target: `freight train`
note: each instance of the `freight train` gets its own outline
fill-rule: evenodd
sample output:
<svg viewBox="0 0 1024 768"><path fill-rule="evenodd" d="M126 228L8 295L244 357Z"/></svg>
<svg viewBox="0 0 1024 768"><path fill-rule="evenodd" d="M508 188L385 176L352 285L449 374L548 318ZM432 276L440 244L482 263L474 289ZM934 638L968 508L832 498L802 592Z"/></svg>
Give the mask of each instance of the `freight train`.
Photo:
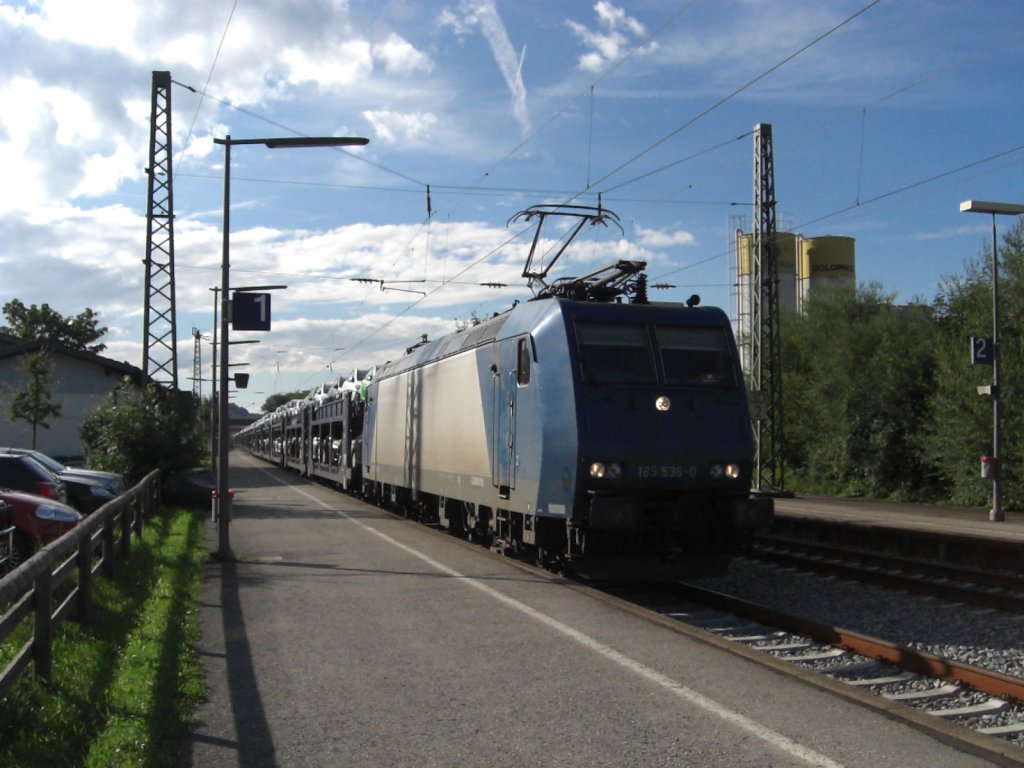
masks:
<svg viewBox="0 0 1024 768"><path fill-rule="evenodd" d="M368 372L357 372L333 392L319 393L270 413L235 437L237 442L259 456L401 512L510 553L522 553L547 566L597 578L673 578L721 572L733 551L753 531L770 525L773 501L751 495L754 440L745 387L729 319L719 308L700 306L696 297L686 304L648 302L641 262L621 262L586 276L546 286L537 298L432 342L424 339L400 358Z"/></svg>

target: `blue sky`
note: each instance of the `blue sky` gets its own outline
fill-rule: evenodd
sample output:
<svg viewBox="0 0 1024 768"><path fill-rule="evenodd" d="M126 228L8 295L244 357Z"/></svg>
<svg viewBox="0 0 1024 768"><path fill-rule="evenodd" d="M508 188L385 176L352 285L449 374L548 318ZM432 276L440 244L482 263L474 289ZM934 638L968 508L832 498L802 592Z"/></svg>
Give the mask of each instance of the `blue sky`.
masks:
<svg viewBox="0 0 1024 768"><path fill-rule="evenodd" d="M270 150L260 146L235 147L232 158L232 284L288 284L274 296L274 330L231 352L253 379L233 400L254 411L273 392L312 387L347 370L396 357L423 334L437 337L472 317L489 315L531 295L520 278L532 233L507 220L528 206L549 202L601 203L618 215L624 229L596 228L555 267L560 275L580 274L620 258L646 260L651 281L675 285L654 298L684 301L692 292L733 312L735 283L728 233L753 213L753 127L760 122L773 125L778 226L807 235L843 234L856 239L858 282L877 282L904 302L933 299L942 282L984 251L991 219L958 211L965 198L1024 203L1024 138L1020 86L1024 79L1024 4L1013 0L694 0L442 1L362 0L43 0L0 3L0 304L15 298L75 315L86 307L99 311L110 358L142 363L148 133L152 70L170 70L172 86L179 386L191 388L194 326L209 336L213 326L213 286L219 285L224 155L212 139L304 135L364 136L366 148ZM209 344L203 341L203 377L209 377Z"/></svg>

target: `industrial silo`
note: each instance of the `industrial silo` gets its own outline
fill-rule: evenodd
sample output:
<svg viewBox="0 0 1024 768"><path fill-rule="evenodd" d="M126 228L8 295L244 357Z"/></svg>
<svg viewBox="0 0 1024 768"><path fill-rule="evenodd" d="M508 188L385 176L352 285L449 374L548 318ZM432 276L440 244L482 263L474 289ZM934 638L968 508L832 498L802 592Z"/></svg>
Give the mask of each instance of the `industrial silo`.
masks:
<svg viewBox="0 0 1024 768"><path fill-rule="evenodd" d="M788 232L777 232L774 239L779 284L778 291L780 307L794 312L796 305L797 248L798 235ZM737 239L737 272L739 284L740 317L752 306L753 296L751 284L754 264L754 239L752 234L739 233Z"/></svg>
<svg viewBox="0 0 1024 768"><path fill-rule="evenodd" d="M801 312L809 295L824 288L852 287L856 286L855 257L855 240L850 237L829 235L810 238L801 238L799 242L799 260L797 278L797 297L798 306Z"/></svg>
<svg viewBox="0 0 1024 768"><path fill-rule="evenodd" d="M754 312L757 296L753 280L754 266L754 235L737 231L736 244L737 295L737 337L744 371L750 373L751 339L755 337L754 318L758 313ZM789 232L777 232L773 240L777 267L779 309L792 312L796 311L797 297L796 292L799 236Z"/></svg>

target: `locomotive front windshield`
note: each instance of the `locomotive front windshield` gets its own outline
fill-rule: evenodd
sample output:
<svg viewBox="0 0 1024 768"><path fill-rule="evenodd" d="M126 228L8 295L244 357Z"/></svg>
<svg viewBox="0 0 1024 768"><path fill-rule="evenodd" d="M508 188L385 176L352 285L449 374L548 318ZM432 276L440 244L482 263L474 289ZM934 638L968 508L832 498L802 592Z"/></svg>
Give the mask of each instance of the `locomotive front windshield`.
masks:
<svg viewBox="0 0 1024 768"><path fill-rule="evenodd" d="M734 369L727 340L723 330L716 327L696 327L631 325L576 322L576 331L580 364L584 382L594 384L660 384L676 386L731 387L735 385Z"/></svg>

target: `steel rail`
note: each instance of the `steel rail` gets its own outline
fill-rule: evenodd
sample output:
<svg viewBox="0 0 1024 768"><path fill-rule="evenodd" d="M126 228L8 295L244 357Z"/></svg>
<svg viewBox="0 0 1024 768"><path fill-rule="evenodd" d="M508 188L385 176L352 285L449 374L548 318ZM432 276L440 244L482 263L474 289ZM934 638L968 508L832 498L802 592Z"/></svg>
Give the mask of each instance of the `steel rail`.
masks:
<svg viewBox="0 0 1024 768"><path fill-rule="evenodd" d="M758 537L750 553L752 557L838 575L849 578L997 609L1008 612L1024 614L1024 580L1012 574L987 572L945 564L878 554L827 545L766 537Z"/></svg>
<svg viewBox="0 0 1024 768"><path fill-rule="evenodd" d="M1024 703L1024 680L969 664L965 664L842 628L817 622L686 583L678 583L671 588L679 596L689 599L825 643L890 663L918 674L964 685L989 695Z"/></svg>

